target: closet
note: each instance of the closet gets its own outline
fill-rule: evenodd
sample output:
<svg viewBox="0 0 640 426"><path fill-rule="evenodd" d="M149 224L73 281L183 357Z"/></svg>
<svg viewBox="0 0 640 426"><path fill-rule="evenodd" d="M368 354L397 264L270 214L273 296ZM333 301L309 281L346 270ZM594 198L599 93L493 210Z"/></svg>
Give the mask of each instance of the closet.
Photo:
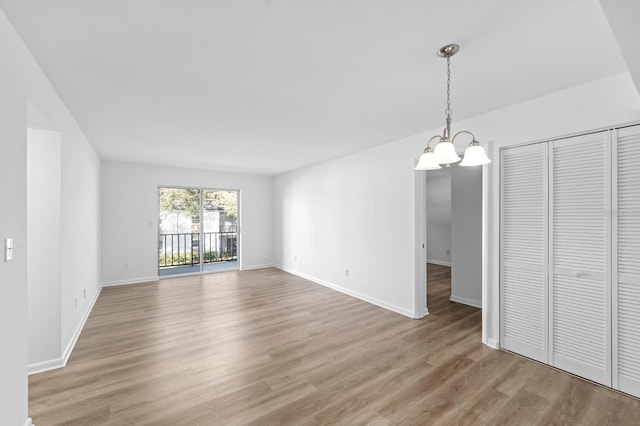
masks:
<svg viewBox="0 0 640 426"><path fill-rule="evenodd" d="M501 152L501 274L500 279L501 347L565 370L596 382L640 396L640 124L528 145L503 148Z"/></svg>

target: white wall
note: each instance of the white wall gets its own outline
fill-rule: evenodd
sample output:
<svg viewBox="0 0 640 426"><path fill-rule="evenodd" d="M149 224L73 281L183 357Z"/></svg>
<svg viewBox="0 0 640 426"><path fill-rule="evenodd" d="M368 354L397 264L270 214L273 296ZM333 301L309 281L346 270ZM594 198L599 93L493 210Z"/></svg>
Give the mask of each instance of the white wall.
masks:
<svg viewBox="0 0 640 426"><path fill-rule="evenodd" d="M63 366L70 355L84 323L98 295L100 287L100 196L100 160L73 117L29 53L26 77L28 104L28 127L33 128L44 127L60 134L61 142L60 161L59 166L61 171L60 180L60 267L58 271L50 271L60 275L59 322L50 326L52 330L57 325L60 329L60 352L56 358L36 360L28 365L31 372ZM44 336L36 335L29 338L38 340ZM37 264L28 266L38 268Z"/></svg>
<svg viewBox="0 0 640 426"><path fill-rule="evenodd" d="M154 280L158 277L157 265L158 209L157 186L181 186L240 190L240 234L241 268L248 269L273 265L273 211L272 178L264 176L224 173L187 169L112 162L104 162L102 166L102 283L109 285Z"/></svg>
<svg viewBox="0 0 640 426"><path fill-rule="evenodd" d="M26 103L27 96L24 78L26 63L26 51L23 44L9 23L4 13L0 10L0 103L0 181L4 183L0 188L0 198L3 208L0 209L0 241L4 248L4 239L10 237L14 239L14 259L8 263L4 262L4 252L0 258L0 360L0 425L24 425L27 418L27 273L26 251L27 219L26 156L26 132L27 126Z"/></svg>
<svg viewBox="0 0 640 426"><path fill-rule="evenodd" d="M391 143L372 149L312 166L276 177L274 185L275 213L276 222L274 227L276 263L285 270L295 273L409 316L414 315L414 253L412 243L414 232L413 197L413 155L407 155L407 149L400 143Z"/></svg>
<svg viewBox="0 0 640 426"><path fill-rule="evenodd" d="M451 273L451 300L480 308L482 304L482 168L476 167L462 167L454 164L451 168L452 217L451 224L452 268Z"/></svg>
<svg viewBox="0 0 640 426"><path fill-rule="evenodd" d="M276 262L287 269L395 309L408 315L420 316L414 309L414 185L413 164L424 148L428 136L440 133L440 128L423 133L355 154L282 175L275 178L275 242ZM640 99L628 73L620 73L609 77L477 117L453 123L454 131L465 129L472 130L481 141L490 141L489 155L494 161L486 167L484 185L489 194L485 198L486 236L484 249L489 265L484 272L488 288L483 291L485 342L496 345L498 337L498 304L499 147L547 138L640 119ZM344 268L350 268L350 277L345 277Z"/></svg>
<svg viewBox="0 0 640 426"><path fill-rule="evenodd" d="M640 37L638 37L638 30L637 19L640 14L640 2L632 0L623 1L617 0L600 0L602 8L605 13L624 59L637 88L640 92L640 56L638 53L640 50Z"/></svg>
<svg viewBox="0 0 640 426"><path fill-rule="evenodd" d="M451 187L451 168L443 168L426 173L426 197L427 203L426 207L427 215L427 258L428 262L447 266L451 266L451 248L452 244L451 235L452 208Z"/></svg>
<svg viewBox="0 0 640 426"><path fill-rule="evenodd" d="M61 300L63 357L68 357L78 335L100 288L100 161L95 152L83 138L75 138L61 127L62 139L62 190L61 194L62 216L61 228L62 238L61 244L62 264L61 274L62 290Z"/></svg>
<svg viewBox="0 0 640 426"><path fill-rule="evenodd" d="M28 353L27 281L27 136L28 118L27 107L29 103L39 110L56 131L61 134L60 166L61 170L61 225L60 229L62 253L60 268L61 283L60 304L60 346L70 348L95 295L99 288L99 219L98 198L100 161L71 115L1 10L0 13L0 120L0 177L5 184L0 189L0 199L5 207L0 212L0 239L14 237L14 260L9 263L0 262L0 339L2 346L0 369L0 425L22 425L26 423L28 399L27 389ZM72 298L81 294L81 288L87 288L88 299L80 300L76 309ZM52 323L54 335L58 332ZM64 352L57 361L64 358ZM39 265L29 265L30 269Z"/></svg>
<svg viewBox="0 0 640 426"><path fill-rule="evenodd" d="M30 365L61 358L61 257L60 253L61 243L61 154L60 133L44 130L28 129L27 134L27 257L28 265L27 276L28 298L28 333L29 337L28 360Z"/></svg>

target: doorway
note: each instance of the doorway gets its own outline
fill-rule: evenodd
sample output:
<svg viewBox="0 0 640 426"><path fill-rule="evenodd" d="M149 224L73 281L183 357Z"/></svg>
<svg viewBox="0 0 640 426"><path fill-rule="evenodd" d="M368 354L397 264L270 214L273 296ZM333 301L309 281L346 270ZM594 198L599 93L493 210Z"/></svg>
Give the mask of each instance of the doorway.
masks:
<svg viewBox="0 0 640 426"><path fill-rule="evenodd" d="M239 269L238 246L239 238L239 191L234 190L172 187L158 187L159 211L158 244L158 276L191 274L209 272L235 270Z"/></svg>
<svg viewBox="0 0 640 426"><path fill-rule="evenodd" d="M425 186L425 217L424 222L426 238L426 251L423 255L427 271L427 280L422 281L422 285L434 276L431 272L437 273L440 291L445 291L443 286L448 283L448 301L460 303L478 308L482 308L483 264L483 169L476 167L463 167L455 164L449 167L427 172ZM427 301L430 312L432 305ZM430 287L427 296L432 292Z"/></svg>
<svg viewBox="0 0 640 426"><path fill-rule="evenodd" d="M441 169L427 172L426 185L427 245L426 249L427 265L427 280L429 284L427 290L427 308L431 313L436 312L444 305L448 304L451 296L451 248L452 238L451 234L452 212L452 197L451 168L444 167Z"/></svg>

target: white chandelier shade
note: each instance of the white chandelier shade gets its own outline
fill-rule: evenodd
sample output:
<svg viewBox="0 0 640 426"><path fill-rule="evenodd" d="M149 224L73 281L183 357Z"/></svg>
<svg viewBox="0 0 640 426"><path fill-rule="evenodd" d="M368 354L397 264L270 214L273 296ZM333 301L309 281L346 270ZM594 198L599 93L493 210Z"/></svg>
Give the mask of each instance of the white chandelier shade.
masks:
<svg viewBox="0 0 640 426"><path fill-rule="evenodd" d="M457 154L453 142L449 141L442 140L434 147L434 155L437 162L441 164L452 164L460 161L461 159Z"/></svg>
<svg viewBox="0 0 640 426"><path fill-rule="evenodd" d="M436 161L435 156L432 149L429 146L421 155L419 159L418 163L415 168L415 170L435 170L441 168L440 164Z"/></svg>
<svg viewBox="0 0 640 426"><path fill-rule="evenodd" d="M459 166L479 166L491 163L491 160L487 156L484 148L478 144L473 144L469 145L465 151L463 159Z"/></svg>

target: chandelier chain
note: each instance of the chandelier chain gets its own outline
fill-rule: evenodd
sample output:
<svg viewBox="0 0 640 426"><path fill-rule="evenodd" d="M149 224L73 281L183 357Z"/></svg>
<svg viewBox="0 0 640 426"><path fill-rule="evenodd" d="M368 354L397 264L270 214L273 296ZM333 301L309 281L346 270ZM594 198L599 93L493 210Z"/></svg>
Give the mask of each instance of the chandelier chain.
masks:
<svg viewBox="0 0 640 426"><path fill-rule="evenodd" d="M445 113L448 117L452 115L450 96L451 91L450 87L451 83L450 59L450 56L446 56L447 64L447 108L445 111Z"/></svg>

